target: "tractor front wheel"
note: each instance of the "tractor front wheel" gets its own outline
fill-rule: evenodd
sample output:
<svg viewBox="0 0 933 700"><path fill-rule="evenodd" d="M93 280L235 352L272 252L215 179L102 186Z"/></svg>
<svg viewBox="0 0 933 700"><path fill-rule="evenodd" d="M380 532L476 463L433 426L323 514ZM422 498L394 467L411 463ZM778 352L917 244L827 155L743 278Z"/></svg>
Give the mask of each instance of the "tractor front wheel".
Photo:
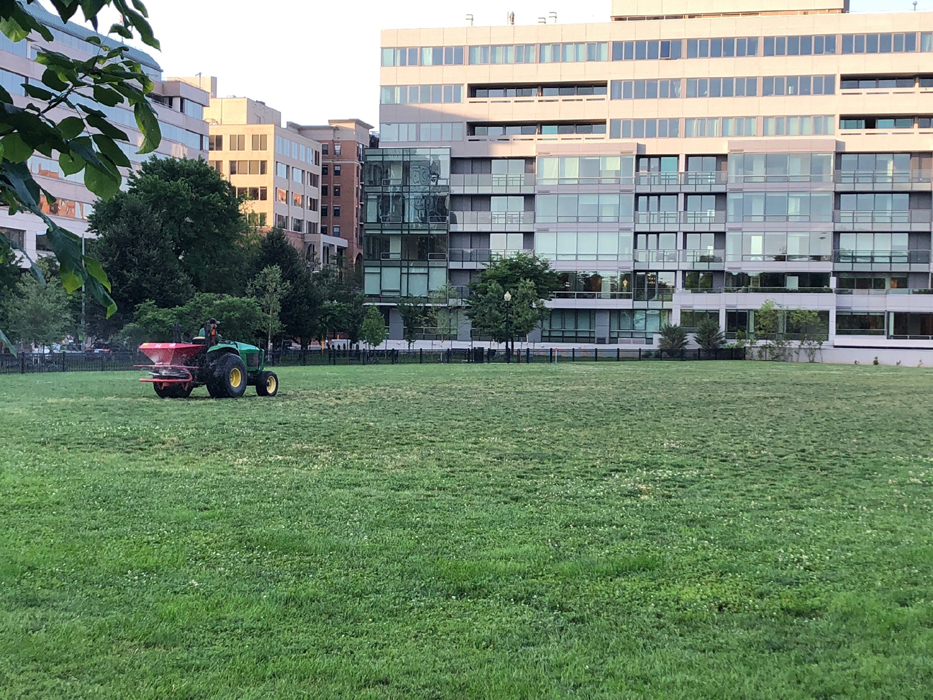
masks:
<svg viewBox="0 0 933 700"><path fill-rule="evenodd" d="M178 383L170 383L162 384L154 383L154 389L159 398L177 398L181 399L189 397L193 388L189 385Z"/></svg>
<svg viewBox="0 0 933 700"><path fill-rule="evenodd" d="M226 354L215 362L211 369L208 384L208 389L211 396L215 398L239 398L245 393L247 385L247 375L245 363L239 356L232 354Z"/></svg>
<svg viewBox="0 0 933 700"><path fill-rule="evenodd" d="M272 397L276 395L278 390L278 379L276 374L271 371L264 371L259 375L256 386L256 391L258 396L268 397Z"/></svg>

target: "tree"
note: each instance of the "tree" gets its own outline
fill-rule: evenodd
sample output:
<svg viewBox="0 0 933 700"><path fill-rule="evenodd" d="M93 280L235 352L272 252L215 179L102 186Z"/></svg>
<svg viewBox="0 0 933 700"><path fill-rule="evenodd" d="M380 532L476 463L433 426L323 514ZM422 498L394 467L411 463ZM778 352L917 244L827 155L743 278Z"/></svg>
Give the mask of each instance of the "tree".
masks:
<svg viewBox="0 0 933 700"><path fill-rule="evenodd" d="M361 339L368 344L371 348L375 348L382 344L386 339L388 334L385 324L384 318L378 307L370 305L367 309L361 330Z"/></svg>
<svg viewBox="0 0 933 700"><path fill-rule="evenodd" d="M322 322L323 302L321 287L312 279L314 276L295 247L289 242L281 229L273 229L259 241L253 265L257 273L265 267L277 266L281 269L283 280L289 284L288 291L283 295L282 302L281 320L284 332L298 341L303 349L307 348L310 342L321 337L320 327Z"/></svg>
<svg viewBox="0 0 933 700"><path fill-rule="evenodd" d="M396 309L402 319L403 327L403 336L410 350L415 340L415 336L418 330L424 327L427 311L423 298L417 297L402 297L396 304Z"/></svg>
<svg viewBox="0 0 933 700"><path fill-rule="evenodd" d="M660 327L659 349L663 352L667 352L671 354L676 351L684 350L688 344L688 335L686 330L683 326L666 323Z"/></svg>
<svg viewBox="0 0 933 700"><path fill-rule="evenodd" d="M248 291L258 302L263 314L263 326L266 333L266 348L271 351L272 345L272 337L281 331L283 327L280 318L283 298L289 293L291 287L290 283L284 280L281 269L276 265L263 269L250 284Z"/></svg>
<svg viewBox="0 0 933 700"><path fill-rule="evenodd" d="M318 339L325 340L329 334L346 333L351 343L360 341L362 328L367 311L365 304L365 296L352 279L344 275L340 269L334 266L326 266L311 276L315 292L321 301L321 311L317 327Z"/></svg>
<svg viewBox="0 0 933 700"><path fill-rule="evenodd" d="M93 242L93 247L101 262L110 272L114 298L120 309L113 320L121 326L133 318L133 309L148 299L160 307L168 308L184 304L193 296L195 289L170 236L166 235L153 211L135 195L121 193L108 202L99 204L91 219L90 229L98 234L99 238Z"/></svg>
<svg viewBox="0 0 933 700"><path fill-rule="evenodd" d="M557 272L550 268L549 260L530 254L519 253L511 256L500 258L489 264L469 285L471 296L483 297L488 295L488 286L496 282L502 289L511 289L513 294L523 280L529 280L535 288L534 295L541 300L549 300L561 286Z"/></svg>
<svg viewBox="0 0 933 700"><path fill-rule="evenodd" d="M539 324L545 301L538 296L535 284L529 280L521 280L513 290L509 290L511 297L511 302L504 301L505 291L496 281L484 285L485 294L481 296L477 294L471 296L471 305L467 312L473 323L474 329L483 335L489 336L496 342L504 342L526 336Z"/></svg>
<svg viewBox="0 0 933 700"><path fill-rule="evenodd" d="M436 333L445 339L452 339L457 337L460 326L461 300L457 288L449 283L440 288L430 292L428 299L430 305L427 312L429 324L434 328Z"/></svg>
<svg viewBox="0 0 933 700"><path fill-rule="evenodd" d="M774 301L769 299L755 312L755 330L756 340L760 342L758 353L760 359L770 359L776 361L784 361L788 359L789 353L789 347L784 332L786 314L783 308L776 305Z"/></svg>
<svg viewBox="0 0 933 700"><path fill-rule="evenodd" d="M8 91L0 87L0 144L4 148L0 167L0 198L12 214L26 210L39 217L47 228L47 241L59 263L59 274L63 290L70 294L84 286L111 316L117 307L110 295L111 283L99 262L82 252L80 237L58 226L41 208L42 200L53 203L56 198L36 184L26 163L36 151L50 158L56 154L65 176L83 172L86 187L104 200L118 193L122 180L119 168L128 168L132 164L118 144L136 145L124 131L112 124L94 102L113 107L124 104L131 108L143 137L138 153L151 153L162 140L158 120L147 96L155 86L139 64L126 57L129 49L117 42L138 35L149 47L160 48L147 20L147 11L141 0L51 0L53 11L64 21L70 20L79 9L96 30L98 13L109 5L119 12L119 19L107 32L119 38L112 49L94 35L86 39L94 56L86 60L74 59L55 51L40 50L35 61L45 67L40 83L32 80L22 86L27 97L42 102L18 106ZM0 30L10 41L20 42L34 32L53 43L53 33L32 14L27 6L39 3L35 0L0 2ZM0 249L9 250L12 244L0 235ZM58 120L49 115L61 113L61 109L70 113ZM40 269L33 267L37 280L44 282ZM0 343L10 344L1 329Z"/></svg>
<svg viewBox="0 0 933 700"><path fill-rule="evenodd" d="M13 296L7 299L5 313L13 339L23 347L30 344L39 347L61 342L69 331L73 320L69 312L69 302L60 280L50 276L50 266L41 260L38 265L44 276L49 276L47 283L43 284L35 277L27 275L23 276L16 285Z"/></svg>
<svg viewBox="0 0 933 700"><path fill-rule="evenodd" d="M0 247L0 300L12 299L16 287L22 276L22 271L16 261L15 255L11 250ZM0 328L7 328L6 317L6 304L0 304ZM2 346L0 346L0 351L2 351Z"/></svg>
<svg viewBox="0 0 933 700"><path fill-rule="evenodd" d="M725 342L725 337L717 321L709 316L705 316L699 323L695 335L696 342L705 350L716 350L722 347Z"/></svg>
<svg viewBox="0 0 933 700"><path fill-rule="evenodd" d="M214 318L218 320L222 337L243 341L250 341L256 338L258 330L264 327L265 318L257 300L251 297L236 297L228 295L197 294L184 305L167 309L158 307L151 302L145 302L136 309L134 323L128 325L121 333L121 337L141 338L151 342L169 342L173 339L175 322L181 326L183 334L193 336L208 318Z"/></svg>
<svg viewBox="0 0 933 700"><path fill-rule="evenodd" d="M810 363L814 363L824 343L828 338L828 328L817 310L798 309L792 310L788 319L788 325L801 336L798 351L802 350Z"/></svg>
<svg viewBox="0 0 933 700"><path fill-rule="evenodd" d="M144 280L150 269L138 267L132 257L118 257L113 251L135 235L143 241L135 246L149 248L162 258L175 257L171 269L183 271L193 289L198 292L239 294L243 292L250 277L247 268L249 250L246 221L239 207L240 203L231 185L203 160L165 158L147 160L138 171L129 177L127 194L99 204L90 218L90 229L102 237L102 250L110 256L104 260L112 266L129 265L124 271L128 281ZM141 289L135 288L122 293L138 298L145 292Z"/></svg>

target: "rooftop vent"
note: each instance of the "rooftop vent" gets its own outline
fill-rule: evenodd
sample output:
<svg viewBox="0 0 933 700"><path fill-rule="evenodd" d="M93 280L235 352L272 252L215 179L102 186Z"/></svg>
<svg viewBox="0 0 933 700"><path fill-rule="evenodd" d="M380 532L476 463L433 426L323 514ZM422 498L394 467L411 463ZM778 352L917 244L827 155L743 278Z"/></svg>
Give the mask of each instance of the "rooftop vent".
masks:
<svg viewBox="0 0 933 700"><path fill-rule="evenodd" d="M472 14L467 14L465 20L466 18L467 25L472 27L474 23L474 15Z"/></svg>
<svg viewBox="0 0 933 700"><path fill-rule="evenodd" d="M552 24L557 24L557 21L558 17L557 12L553 11L552 10L549 14L549 23Z"/></svg>

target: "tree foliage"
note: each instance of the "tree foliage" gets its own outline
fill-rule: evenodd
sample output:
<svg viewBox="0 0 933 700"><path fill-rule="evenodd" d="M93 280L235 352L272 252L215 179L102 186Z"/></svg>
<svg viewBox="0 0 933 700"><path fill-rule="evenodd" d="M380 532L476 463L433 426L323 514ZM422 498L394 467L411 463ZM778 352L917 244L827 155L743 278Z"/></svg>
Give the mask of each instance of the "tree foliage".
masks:
<svg viewBox="0 0 933 700"><path fill-rule="evenodd" d="M50 276L46 285L33 276L25 275L17 282L14 296L6 298L5 313L11 338L22 347L32 345L41 347L61 342L71 329L73 321L70 312L68 299L60 280L51 276L52 268L43 260L38 264L44 276Z"/></svg>
<svg viewBox="0 0 933 700"><path fill-rule="evenodd" d="M282 270L275 265L263 269L251 282L248 290L249 294L255 298L261 308L263 316L263 328L266 333L266 348L271 350L273 336L279 333L282 329L280 317L283 299L289 292L291 284L283 279Z"/></svg>
<svg viewBox="0 0 933 700"><path fill-rule="evenodd" d="M122 338L132 338L128 344L138 339L142 342L169 342L173 339L175 322L179 324L185 337L193 337L208 318L218 319L221 337L244 342L253 342L260 334L264 326L264 315L256 298L202 293L196 295L183 305L171 308L160 308L151 302L145 302L136 309L135 320L121 331Z"/></svg>
<svg viewBox="0 0 933 700"><path fill-rule="evenodd" d="M172 288L159 291L157 281L149 281L146 277L164 275L183 294L187 285L197 292L241 294L251 276L244 277L244 272L249 265L249 250L245 219L239 208L239 201L229 183L204 161L168 158L147 160L129 179L127 192L99 204L90 218L90 229L101 237L100 252L104 265L119 271L123 279L119 294L131 303L150 298L162 304L173 302L161 297L178 296ZM160 262L167 266L164 273L146 267L149 262Z"/></svg>
<svg viewBox="0 0 933 700"><path fill-rule="evenodd" d="M12 214L25 210L38 216L47 228L46 238L58 262L62 288L69 294L84 286L111 316L117 307L110 295L111 283L99 262L81 251L81 238L59 226L42 211L42 201L54 202L54 196L39 186L28 169L28 159L37 152L49 158L57 158L65 176L83 172L86 187L104 200L118 192L122 181L120 168L130 168L130 161L118 144L137 145L124 130L113 125L97 104L113 107L125 105L134 112L136 123L144 138L138 153L151 153L162 140L158 120L147 96L154 86L140 64L127 57L128 48L93 36L87 39L92 56L82 61L55 51L40 49L35 62L45 67L41 79L23 86L28 103L20 107L5 88L0 87L0 151L0 198ZM148 46L159 47L147 19L147 12L142 0L51 0L53 11L66 22L79 10L96 29L98 12L109 5L119 12L120 20L109 28L108 33L127 40L137 34ZM35 33L51 43L55 36L27 8L37 0L0 1L0 31L15 43ZM0 235L0 248L9 249L11 243ZM38 269L34 270L39 281L45 281ZM67 116L52 117L64 110Z"/></svg>
<svg viewBox="0 0 933 700"><path fill-rule="evenodd" d="M521 280L511 293L511 301L507 302L504 298L506 290L497 282L489 282L484 287L486 291L482 296L474 294L467 313L473 323L473 327L479 334L491 337L496 342L525 338L539 324L544 306L544 300L538 296L535 284L530 280Z"/></svg>
<svg viewBox="0 0 933 700"><path fill-rule="evenodd" d="M721 348L725 343L725 337L717 321L709 316L705 316L699 323L695 335L696 342L705 350L715 350Z"/></svg>
<svg viewBox="0 0 933 700"><path fill-rule="evenodd" d="M686 348L688 344L688 335L686 330L683 326L667 323L660 327L659 347L661 351L668 352L680 351Z"/></svg>
<svg viewBox="0 0 933 700"><path fill-rule="evenodd" d="M548 260L531 254L520 253L507 257L499 258L486 267L469 285L471 297L483 297L488 295L490 285L494 283L503 289L512 290L513 294L523 280L529 280L534 287L534 295L541 300L549 300L561 286L557 272L551 268Z"/></svg>
<svg viewBox="0 0 933 700"><path fill-rule="evenodd" d="M459 332L460 324L460 316L462 312L462 301L456 288L449 283L440 288L430 292L428 299L429 304L427 321L435 333L446 339L454 339Z"/></svg>
<svg viewBox="0 0 933 700"><path fill-rule="evenodd" d="M366 310L360 333L360 338L372 348L376 348L384 342L388 336L383 315L377 306L369 306Z"/></svg>
<svg viewBox="0 0 933 700"><path fill-rule="evenodd" d="M415 340L415 337L419 330L423 328L426 321L427 309L424 298L418 297L401 297L396 304L396 310L400 315L403 325L403 338L407 343L410 350Z"/></svg>

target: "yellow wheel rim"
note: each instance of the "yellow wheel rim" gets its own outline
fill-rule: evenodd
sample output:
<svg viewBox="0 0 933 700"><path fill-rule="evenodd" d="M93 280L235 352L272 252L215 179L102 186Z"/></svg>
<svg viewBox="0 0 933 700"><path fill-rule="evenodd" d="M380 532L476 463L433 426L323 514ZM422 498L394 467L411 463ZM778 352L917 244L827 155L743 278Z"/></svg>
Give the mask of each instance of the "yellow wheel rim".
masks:
<svg viewBox="0 0 933 700"><path fill-rule="evenodd" d="M241 371L237 368L233 368L230 373L230 385L234 388L240 388L243 379Z"/></svg>
<svg viewBox="0 0 933 700"><path fill-rule="evenodd" d="M272 393L276 392L277 384L277 379L273 376L269 376L267 379L266 386L267 392Z"/></svg>

